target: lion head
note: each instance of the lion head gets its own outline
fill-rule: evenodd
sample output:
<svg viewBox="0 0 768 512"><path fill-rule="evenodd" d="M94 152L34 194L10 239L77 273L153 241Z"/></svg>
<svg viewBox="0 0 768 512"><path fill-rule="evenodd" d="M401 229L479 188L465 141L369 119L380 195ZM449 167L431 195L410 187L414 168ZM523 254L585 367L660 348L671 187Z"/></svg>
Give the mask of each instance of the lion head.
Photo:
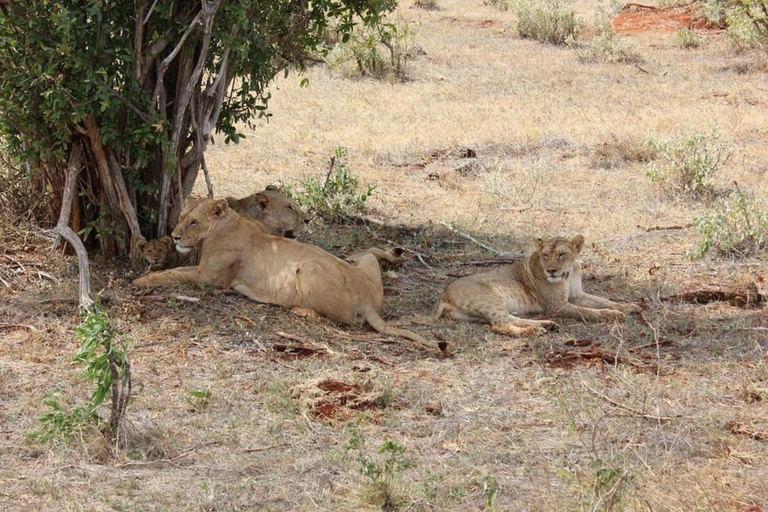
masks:
<svg viewBox="0 0 768 512"><path fill-rule="evenodd" d="M171 265L175 259L174 246L174 241L169 235L160 239L147 241L145 240L139 240L137 246L142 258L146 261L149 269L153 271L160 270L167 268Z"/></svg>
<svg viewBox="0 0 768 512"><path fill-rule="evenodd" d="M577 260L578 255L583 247L584 239L583 235L578 235L569 240L563 237L556 237L545 240L537 237L534 242L538 259L538 263L546 278L550 282L554 283L568 279Z"/></svg>
<svg viewBox="0 0 768 512"><path fill-rule="evenodd" d="M188 254L204 240L217 224L232 213L225 199L208 199L188 198L184 208L181 213L179 222L174 229L171 235L175 243L176 249L180 254Z"/></svg>
<svg viewBox="0 0 768 512"><path fill-rule="evenodd" d="M275 186L268 186L264 191L256 193L241 199L227 198L229 206L242 215L254 218L262 222L269 233L278 236L293 238L306 230L306 225L310 220L308 216L294 200L288 197Z"/></svg>

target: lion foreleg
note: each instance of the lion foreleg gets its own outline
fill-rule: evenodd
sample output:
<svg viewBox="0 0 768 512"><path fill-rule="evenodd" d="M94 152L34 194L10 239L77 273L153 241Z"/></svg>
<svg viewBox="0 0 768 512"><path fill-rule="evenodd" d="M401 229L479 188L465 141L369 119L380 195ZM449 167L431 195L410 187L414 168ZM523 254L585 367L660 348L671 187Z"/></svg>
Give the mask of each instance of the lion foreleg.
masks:
<svg viewBox="0 0 768 512"><path fill-rule="evenodd" d="M606 308L597 309L573 304L569 302L564 305L554 312L557 316L572 318L590 322L597 322L609 320L616 320L621 321L625 320L626 316L623 312L617 310Z"/></svg>
<svg viewBox="0 0 768 512"><path fill-rule="evenodd" d="M197 265L190 267L182 267L150 273L134 280L133 283L135 286L148 287L155 287L164 286L181 283L203 283Z"/></svg>
<svg viewBox="0 0 768 512"><path fill-rule="evenodd" d="M609 309L626 312L637 312L641 309L637 305L633 304L616 302L608 299L586 293L582 293L581 295L569 298L569 302L578 306L586 307L596 309Z"/></svg>

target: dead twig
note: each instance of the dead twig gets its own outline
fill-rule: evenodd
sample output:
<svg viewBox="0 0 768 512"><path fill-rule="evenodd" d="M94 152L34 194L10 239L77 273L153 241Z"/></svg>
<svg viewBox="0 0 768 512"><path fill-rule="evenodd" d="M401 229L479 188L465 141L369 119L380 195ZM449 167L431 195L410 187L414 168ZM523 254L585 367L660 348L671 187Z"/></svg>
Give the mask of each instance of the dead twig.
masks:
<svg viewBox="0 0 768 512"><path fill-rule="evenodd" d="M0 324L0 329L26 329L30 330L37 333L38 329L37 328L31 325L25 324L7 323L4 323Z"/></svg>
<svg viewBox="0 0 768 512"><path fill-rule="evenodd" d="M768 431L763 431L755 430L748 426L742 423L736 421L732 421L727 424L727 426L730 432L734 434L743 435L755 440L768 441Z"/></svg>
<svg viewBox="0 0 768 512"><path fill-rule="evenodd" d="M281 443L279 444L271 445L263 447L247 449L243 450L245 454L246 453L257 453L266 451L287 446L287 443Z"/></svg>
<svg viewBox="0 0 768 512"><path fill-rule="evenodd" d="M674 230L681 230L690 228L693 225L690 223L681 225L661 226L655 226L644 228L644 231L649 232L655 231ZM643 227L638 225L637 227Z"/></svg>
<svg viewBox="0 0 768 512"><path fill-rule="evenodd" d="M459 231L445 222L440 224L445 227L450 231L457 234L462 237L491 252L497 255L501 254L503 252L486 245L479 241L470 235L466 233Z"/></svg>
<svg viewBox="0 0 768 512"><path fill-rule="evenodd" d="M679 414L672 416L657 416L648 414L637 410L619 402L596 390L589 386L586 382L582 381L582 384L587 390L611 404L621 409L634 415L634 416L655 421L670 421L675 418L683 416Z"/></svg>

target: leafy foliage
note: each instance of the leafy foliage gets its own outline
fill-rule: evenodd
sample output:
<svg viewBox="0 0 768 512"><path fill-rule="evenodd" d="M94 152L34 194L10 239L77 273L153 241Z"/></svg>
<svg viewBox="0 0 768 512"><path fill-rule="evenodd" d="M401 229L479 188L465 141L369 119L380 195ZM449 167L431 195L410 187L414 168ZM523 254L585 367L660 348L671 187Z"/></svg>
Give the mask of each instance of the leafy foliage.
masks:
<svg viewBox="0 0 768 512"><path fill-rule="evenodd" d="M60 402L61 390L46 394L44 404L52 410L40 418L42 429L32 435L34 439L45 443L55 440L67 441L88 423L99 423L98 409L107 398L112 399L112 413L109 423L111 434L115 434L122 421L130 394L130 364L128 360L130 345L128 341L122 342L122 348L116 339L123 335L114 329L106 311L98 305L93 305L83 313L81 325L75 329L77 337L81 344L73 362L85 365L80 375L97 386L90 398L83 406L67 410ZM121 380L123 385L118 385Z"/></svg>
<svg viewBox="0 0 768 512"><path fill-rule="evenodd" d="M768 206L751 192L743 193L737 188L728 198L720 201L716 204L710 213L694 221L694 227L703 240L697 252L691 255L695 259L702 258L711 251L721 256L736 256L743 257L752 255L768 246Z"/></svg>
<svg viewBox="0 0 768 512"><path fill-rule="evenodd" d="M729 36L739 47L757 48L768 54L768 0L707 0L704 7L708 21L721 28L727 28Z"/></svg>
<svg viewBox="0 0 768 512"><path fill-rule="evenodd" d="M727 162L732 153L728 144L721 140L718 130L714 129L709 133L703 133L695 132L679 139L662 141L654 140L648 141L658 153L659 159L651 165L647 172L649 178L674 192L683 194L698 199L710 195L713 191L714 177L722 166Z"/></svg>
<svg viewBox="0 0 768 512"><path fill-rule="evenodd" d="M644 62L644 59L635 46L618 36L612 28L610 24L604 24L600 26L598 34L591 39L586 49L579 52L579 59L583 62L591 62L624 63L635 64Z"/></svg>
<svg viewBox="0 0 768 512"><path fill-rule="evenodd" d="M331 69L338 70L349 76L370 76L376 78L385 78L400 81L408 80L408 65L415 55L415 41L416 31L413 24L401 20L394 23L382 23L375 26L365 26L355 29L346 41L337 43L330 51L327 60Z"/></svg>
<svg viewBox="0 0 768 512"><path fill-rule="evenodd" d="M406 448L386 438L379 447L376 454L371 454L366 447L366 441L357 428L351 428L349 441L345 449L345 460L352 458L356 461L359 473L365 477L371 492L369 497L371 502L377 505L384 510L391 510L397 508L399 501L396 495L396 485L399 473L416 465L405 456Z"/></svg>
<svg viewBox="0 0 768 512"><path fill-rule="evenodd" d="M524 39L531 39L541 42L556 45L565 45L574 42L581 28L575 13L568 0L518 0L512 4L512 9L517 17L517 28L519 36Z"/></svg>
<svg viewBox="0 0 768 512"><path fill-rule="evenodd" d="M20 179L27 180L51 204L48 221L58 216L68 158L77 144L86 147L85 171L78 181L78 200L84 224L72 227L78 232L87 224L102 235L94 237L103 250L120 251L116 238L162 235L173 225L184 195L188 194L203 163L203 154L217 132L229 143L242 139L242 126L251 126L256 118L267 116L268 84L281 71L293 67L301 69L308 55L316 52L330 27L346 42L357 25L373 27L395 6L395 0L304 0L178 2L174 0L108 0L85 3L67 0L58 2L3 2L0 11L0 147L17 168L29 169ZM133 246L125 238L123 252Z"/></svg>
<svg viewBox="0 0 768 512"><path fill-rule="evenodd" d="M348 168L348 149L344 147L337 147L334 156L331 160L330 169L323 182L311 176L304 181L296 191L291 187L286 187L286 192L288 196L293 198L307 211L329 219L337 218L350 215L360 211L376 189L376 185L369 185L365 191L360 192L358 180Z"/></svg>

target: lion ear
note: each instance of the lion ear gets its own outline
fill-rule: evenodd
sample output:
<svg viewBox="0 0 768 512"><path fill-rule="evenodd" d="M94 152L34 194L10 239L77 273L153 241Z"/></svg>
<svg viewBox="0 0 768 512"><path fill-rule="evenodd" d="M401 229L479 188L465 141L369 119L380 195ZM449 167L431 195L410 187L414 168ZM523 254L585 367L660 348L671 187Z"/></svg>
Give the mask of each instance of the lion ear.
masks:
<svg viewBox="0 0 768 512"><path fill-rule="evenodd" d="M534 246L536 250L536 252L540 252L543 248L544 247L544 243L543 239L539 237L534 237L533 240Z"/></svg>
<svg viewBox="0 0 768 512"><path fill-rule="evenodd" d="M578 254L581 250L585 241L583 236L580 234L574 237L570 240L570 244L574 249Z"/></svg>
<svg viewBox="0 0 768 512"><path fill-rule="evenodd" d="M136 246L139 251L143 251L147 244L147 241L144 239L140 239L139 241L138 239Z"/></svg>
<svg viewBox="0 0 768 512"><path fill-rule="evenodd" d="M209 208L209 216L213 218L218 219L224 217L228 208L228 204L226 199L217 199L212 202Z"/></svg>
<svg viewBox="0 0 768 512"><path fill-rule="evenodd" d="M271 184L264 189L267 191L280 191L279 185Z"/></svg>
<svg viewBox="0 0 768 512"><path fill-rule="evenodd" d="M160 241L167 246L168 249L173 249L175 244L173 240L170 236L164 236Z"/></svg>
<svg viewBox="0 0 768 512"><path fill-rule="evenodd" d="M269 197L265 194L261 193L257 193L255 197L255 201L258 208L263 211L267 209L271 201Z"/></svg>

